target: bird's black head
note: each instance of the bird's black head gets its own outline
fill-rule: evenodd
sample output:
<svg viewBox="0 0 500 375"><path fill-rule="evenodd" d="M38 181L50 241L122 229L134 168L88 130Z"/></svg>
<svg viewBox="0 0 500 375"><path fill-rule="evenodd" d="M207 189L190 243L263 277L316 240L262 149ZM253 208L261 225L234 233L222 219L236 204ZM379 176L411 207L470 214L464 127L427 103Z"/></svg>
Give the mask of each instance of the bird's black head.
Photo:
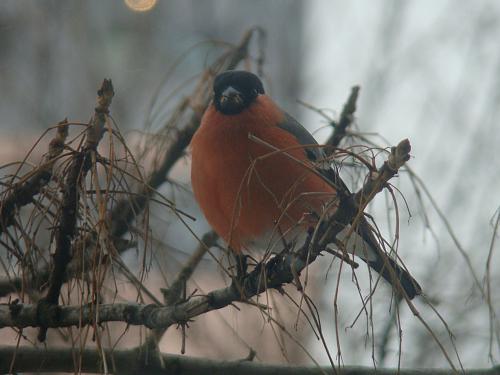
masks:
<svg viewBox="0 0 500 375"><path fill-rule="evenodd" d="M249 106L255 100L259 94L265 94L263 84L257 76L247 71L226 71L216 76L213 87L214 91L214 104L217 110L226 115L234 115L239 113Z"/></svg>

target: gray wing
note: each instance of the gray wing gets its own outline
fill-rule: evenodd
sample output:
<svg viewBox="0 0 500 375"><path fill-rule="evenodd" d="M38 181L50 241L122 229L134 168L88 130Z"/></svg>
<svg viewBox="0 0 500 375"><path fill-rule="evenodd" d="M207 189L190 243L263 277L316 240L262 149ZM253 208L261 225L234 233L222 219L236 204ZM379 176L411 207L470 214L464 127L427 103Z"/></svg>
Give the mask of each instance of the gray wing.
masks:
<svg viewBox="0 0 500 375"><path fill-rule="evenodd" d="M317 147L318 144L314 137L296 120L292 116L285 112L285 120L277 126L293 135L297 139L301 145L308 146L306 145L310 145L313 147L306 147L305 149L307 156L311 161L316 162L320 161L326 157L324 153L321 148Z"/></svg>
<svg viewBox="0 0 500 375"><path fill-rule="evenodd" d="M300 144L305 146L306 155L311 161L315 163L317 169L322 175L330 180L335 186L340 187L346 192L348 192L346 185L341 180L337 172L332 168L332 164L326 160L326 155L323 150L318 144L314 137L310 134L308 130L301 125L297 120L287 113L285 111L285 120L277 126L286 131L294 136Z"/></svg>
<svg viewBox="0 0 500 375"><path fill-rule="evenodd" d="M344 240L347 250L360 257L371 267L379 273L391 284L398 282L393 279L397 278L410 299L421 293L421 287L406 270L401 267L381 249L366 219L362 216L359 220L354 231L349 238L346 235L349 224L337 235L337 239ZM305 150L308 158L315 163L317 169L321 174L332 182L337 189L337 193L342 193L350 201L350 193L347 187L342 180L336 170L333 169L331 163L326 162L326 156L314 138L300 123L287 113L285 113L285 120L277 126L286 131L294 136L300 144L305 146Z"/></svg>

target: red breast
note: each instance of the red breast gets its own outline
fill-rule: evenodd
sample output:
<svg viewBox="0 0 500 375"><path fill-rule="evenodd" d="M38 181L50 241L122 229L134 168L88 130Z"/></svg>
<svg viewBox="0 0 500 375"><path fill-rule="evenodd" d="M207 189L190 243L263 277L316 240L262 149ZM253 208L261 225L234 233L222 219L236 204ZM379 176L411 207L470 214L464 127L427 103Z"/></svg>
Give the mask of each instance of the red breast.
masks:
<svg viewBox="0 0 500 375"><path fill-rule="evenodd" d="M314 171L304 149L293 135L277 126L284 120L284 114L274 102L266 95L259 95L251 105L243 111L234 115L227 115L217 111L212 104L204 115L199 129L192 140L192 170L191 175L194 194L209 223L234 251L240 252L247 243L255 240L272 230L284 233L306 219L310 211L320 215L324 203L333 197L335 191Z"/></svg>

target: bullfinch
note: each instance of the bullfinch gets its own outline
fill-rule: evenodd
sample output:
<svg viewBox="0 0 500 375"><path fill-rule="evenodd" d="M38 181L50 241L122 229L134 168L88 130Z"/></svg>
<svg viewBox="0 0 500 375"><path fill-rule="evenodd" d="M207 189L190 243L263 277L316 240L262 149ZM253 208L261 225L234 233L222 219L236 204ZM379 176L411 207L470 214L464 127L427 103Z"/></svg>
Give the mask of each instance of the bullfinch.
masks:
<svg viewBox="0 0 500 375"><path fill-rule="evenodd" d="M350 195L348 189L330 163L325 162L326 156L313 137L301 124L281 109L265 92L261 80L255 75L246 71L227 71L216 76L213 87L213 100L203 115L200 126L191 141L192 161L191 178L194 195L208 222L234 253L241 254L255 247L264 247L270 250L281 250L284 244L290 246L323 218L330 216L338 206L341 194ZM410 299L421 293L421 288L408 272L382 250L366 219L362 216L356 223L347 224L337 237L343 248L359 257L392 284L396 283L395 276Z"/></svg>

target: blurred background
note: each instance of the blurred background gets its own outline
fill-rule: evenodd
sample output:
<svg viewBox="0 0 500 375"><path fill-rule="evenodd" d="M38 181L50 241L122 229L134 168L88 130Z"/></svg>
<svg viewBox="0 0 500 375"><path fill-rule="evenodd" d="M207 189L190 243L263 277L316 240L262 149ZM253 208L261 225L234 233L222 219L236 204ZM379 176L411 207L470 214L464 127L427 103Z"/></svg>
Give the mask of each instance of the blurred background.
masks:
<svg viewBox="0 0 500 375"><path fill-rule="evenodd" d="M309 103L336 119L353 85L361 85L355 129L384 148L407 138L411 140L413 157L408 164L425 185L415 186L406 172L393 182L407 199L399 198L399 254L453 332L458 353L465 367L485 367L500 359L497 320L491 318L491 313L459 248L467 254L479 284L483 285L489 253L491 260L492 307L500 312L500 266L498 242L493 243L494 225L500 202L500 47L500 3L495 0L462 1L440 0L402 1L398 0L308 1L275 0L151 1L51 1L5 0L0 3L0 164L22 159L44 130L65 118L86 122L92 113L96 89L104 76L112 78L116 93L112 106L113 118L132 146L162 127L175 103L185 95L183 88L207 66L228 43L236 44L247 29L259 25L267 35L252 43L252 56L263 59L263 78L268 92L290 113L299 119L321 143L331 133L326 120L299 102ZM397 366L400 357L402 367L447 366L447 362L428 332L406 306L400 306L402 343L393 321L390 289L382 284L374 297L373 326L369 324L349 271L344 271L338 302L339 314L336 330L333 307L338 267L326 258L314 265L309 288L320 313L325 341L334 358L340 351L343 364ZM302 347L319 363L328 363L325 349L302 318L296 325L296 309L288 302L277 305L273 313L289 333L278 332L265 316L248 308L242 312L229 308L197 318L188 331L186 354L230 359L246 357L249 347L256 349L258 361L312 363ZM197 245L194 236L161 206L150 207L152 236L164 247L161 263L151 268L150 285L159 285L160 274L173 275ZM174 169L171 182L159 189L182 208L200 219L190 227L200 236L209 230L189 192L189 154ZM437 315L422 301L414 303L449 353L456 358L448 333ZM206 292L218 286L219 266L207 256L192 282ZM395 224L388 217L386 202L382 193L368 209L390 239ZM161 342L165 350L178 353L180 345L179 333L172 329ZM139 267L137 253L132 250L123 256L130 268ZM360 270L360 283L367 285L366 270ZM248 61L246 66L254 69L256 61ZM274 299L285 298L276 293Z"/></svg>

